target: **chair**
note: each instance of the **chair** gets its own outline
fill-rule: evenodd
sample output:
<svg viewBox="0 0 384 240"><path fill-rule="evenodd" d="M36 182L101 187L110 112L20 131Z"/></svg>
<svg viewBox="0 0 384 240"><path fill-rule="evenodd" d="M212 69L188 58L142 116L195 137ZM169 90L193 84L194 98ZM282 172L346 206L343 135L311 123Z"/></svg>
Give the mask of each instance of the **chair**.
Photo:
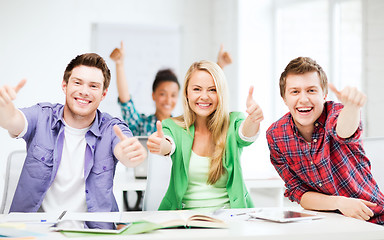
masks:
<svg viewBox="0 0 384 240"><path fill-rule="evenodd" d="M167 157L154 154L148 153L148 170L147 183L143 203L143 211L154 211L158 210L158 208L168 188L171 173L172 161L169 156Z"/></svg>
<svg viewBox="0 0 384 240"><path fill-rule="evenodd" d="M384 137L369 137L363 139L363 146L367 156L371 163L371 170L374 178L378 184L381 191L383 191L384 189L384 170L383 172L384 166Z"/></svg>
<svg viewBox="0 0 384 240"><path fill-rule="evenodd" d="M0 213L5 214L9 213L9 212L13 198L19 179L26 155L26 151L24 150L18 150L10 153L7 160L5 180L4 183L4 189L2 203L0 211Z"/></svg>
<svg viewBox="0 0 384 240"><path fill-rule="evenodd" d="M136 189L135 193L137 197L136 200L135 204L133 206L129 206L132 204L128 204L128 198L129 200L128 194L132 194L128 192L130 191L123 191L123 200L124 210L129 211L139 211L143 209L143 192L145 191L137 190ZM133 167L133 171L135 179L147 179L148 171L148 158L146 158L143 162L134 168ZM147 146L148 136L136 136L136 137L139 141L146 149L149 154Z"/></svg>

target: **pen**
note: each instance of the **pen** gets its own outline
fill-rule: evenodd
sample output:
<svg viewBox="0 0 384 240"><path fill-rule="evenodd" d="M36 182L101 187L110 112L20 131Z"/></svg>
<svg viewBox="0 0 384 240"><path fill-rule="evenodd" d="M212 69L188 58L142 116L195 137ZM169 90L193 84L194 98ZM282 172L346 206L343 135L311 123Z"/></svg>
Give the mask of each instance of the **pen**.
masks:
<svg viewBox="0 0 384 240"><path fill-rule="evenodd" d="M231 214L231 217L235 216L239 216L247 214L248 213L240 213L238 214Z"/></svg>
<svg viewBox="0 0 384 240"><path fill-rule="evenodd" d="M230 215L231 217L245 215L251 213L253 213L261 211L261 209L258 210L247 212L240 213L236 214L232 214Z"/></svg>
<svg viewBox="0 0 384 240"><path fill-rule="evenodd" d="M57 221L61 221L62 217L63 218L67 211L66 210L62 212L58 218Z"/></svg>

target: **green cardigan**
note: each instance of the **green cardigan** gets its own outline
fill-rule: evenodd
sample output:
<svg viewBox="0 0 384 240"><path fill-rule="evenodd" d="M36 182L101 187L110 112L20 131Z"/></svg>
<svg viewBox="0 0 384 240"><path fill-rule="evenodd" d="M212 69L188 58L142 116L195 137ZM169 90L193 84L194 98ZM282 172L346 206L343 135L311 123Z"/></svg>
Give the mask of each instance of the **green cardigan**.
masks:
<svg viewBox="0 0 384 240"><path fill-rule="evenodd" d="M193 144L195 129L193 124L190 128L190 133L178 125L171 119L162 120L162 127L165 135L170 137L174 140L176 147L175 152L171 155L172 163L172 167L170 180L168 189L159 207L159 210L179 210L183 208L182 200L187 190L188 182L189 163ZM252 142L248 142L241 139L239 135L239 129L240 125L244 120L244 114L237 112L230 113L230 123L227 135L226 149L225 153L226 156L223 160L224 167L228 174L228 180L226 186L230 202L230 208L249 208L254 206L243 179L240 158L243 147L252 144Z"/></svg>

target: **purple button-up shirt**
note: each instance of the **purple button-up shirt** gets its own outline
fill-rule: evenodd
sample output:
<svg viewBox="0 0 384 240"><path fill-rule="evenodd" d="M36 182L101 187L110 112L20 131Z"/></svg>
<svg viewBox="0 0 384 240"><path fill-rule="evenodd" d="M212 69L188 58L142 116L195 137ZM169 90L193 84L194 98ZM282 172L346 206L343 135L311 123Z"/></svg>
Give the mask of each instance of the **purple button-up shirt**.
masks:
<svg viewBox="0 0 384 240"><path fill-rule="evenodd" d="M39 209L47 191L53 182L55 178L61 160L64 138L64 133L63 112L64 106L60 104L41 103L31 107L21 109L25 116L28 122L28 128L26 134L22 137L26 141L27 149L27 156L21 174L11 207L10 212L35 212ZM120 141L113 131L113 125L117 124L128 137L133 136L128 127L122 120L113 117L106 113L101 113L98 109L95 119L91 127L85 135L86 142L84 174L85 182L85 190L87 207L89 212L103 212L118 211L118 207L113 192L113 181L117 159L113 154L113 150L117 143Z"/></svg>

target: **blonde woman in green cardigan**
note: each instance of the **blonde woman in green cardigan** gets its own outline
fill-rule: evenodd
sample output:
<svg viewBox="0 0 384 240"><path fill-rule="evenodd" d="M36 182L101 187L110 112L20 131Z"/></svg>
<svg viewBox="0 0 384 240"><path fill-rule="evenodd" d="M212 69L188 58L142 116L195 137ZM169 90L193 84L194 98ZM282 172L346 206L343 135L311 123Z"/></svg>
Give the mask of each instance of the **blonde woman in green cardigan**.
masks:
<svg viewBox="0 0 384 240"><path fill-rule="evenodd" d="M241 208L253 207L252 201L247 191L242 175L240 160L242 148L249 145L256 140L263 117L262 109L257 105L252 96L254 87L250 88L246 103L248 116L245 118L243 114L238 112L229 113L226 80L222 69L215 63L208 61L200 61L191 65L185 77L183 92L183 100L184 114L178 117L167 119L157 123L157 131L150 136L147 144L150 152L162 155L171 155L172 165L171 177L168 189L160 205L159 210L193 209Z"/></svg>

